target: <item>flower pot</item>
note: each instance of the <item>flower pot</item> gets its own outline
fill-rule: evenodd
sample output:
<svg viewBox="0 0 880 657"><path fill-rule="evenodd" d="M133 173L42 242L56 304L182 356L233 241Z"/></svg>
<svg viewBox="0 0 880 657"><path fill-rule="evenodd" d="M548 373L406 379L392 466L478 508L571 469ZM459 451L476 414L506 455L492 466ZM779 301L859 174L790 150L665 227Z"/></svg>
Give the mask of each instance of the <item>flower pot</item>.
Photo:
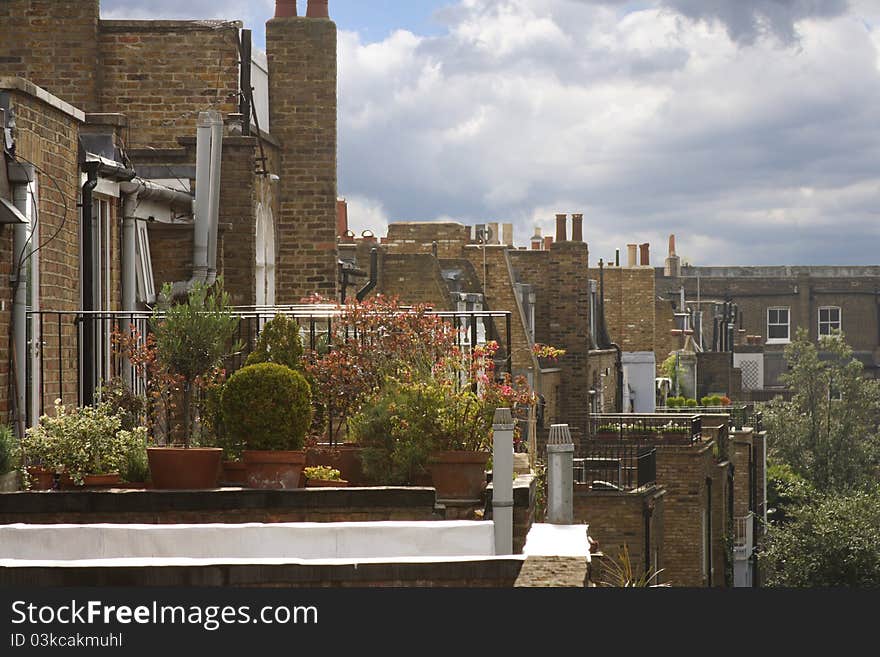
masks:
<svg viewBox="0 0 880 657"><path fill-rule="evenodd" d="M349 482L345 480L330 480L314 479L306 478L306 487L311 488L335 488L348 487Z"/></svg>
<svg viewBox="0 0 880 657"><path fill-rule="evenodd" d="M293 489L301 487L300 480L306 460L305 451L287 451L283 450L265 451L245 450L242 455L246 470L246 483L248 487L263 489Z"/></svg>
<svg viewBox="0 0 880 657"><path fill-rule="evenodd" d="M485 471L489 456L489 452L477 451L447 451L431 453L427 467L431 475L433 485L437 492L438 499L456 499L479 500L486 485L486 475Z"/></svg>
<svg viewBox="0 0 880 657"><path fill-rule="evenodd" d="M117 473L111 473L113 474L93 475L85 475L83 478L83 488L107 488L120 487L122 484L121 476Z"/></svg>
<svg viewBox="0 0 880 657"><path fill-rule="evenodd" d="M339 470L342 478L354 486L364 485L366 481L363 472L361 457L363 448L357 445L345 444L340 446L334 447L327 445L311 447L306 450L306 467L321 466L331 467Z"/></svg>
<svg viewBox="0 0 880 657"><path fill-rule="evenodd" d="M244 486L246 483L246 467L243 461L222 461L222 468L221 483L230 486Z"/></svg>
<svg viewBox="0 0 880 657"><path fill-rule="evenodd" d="M54 486L54 472L39 466L30 466L27 470L30 480L30 490L52 490Z"/></svg>
<svg viewBox="0 0 880 657"><path fill-rule="evenodd" d="M188 448L156 447L147 449L151 478L155 489L208 489L217 487L220 471L220 464L223 450L218 448Z"/></svg>

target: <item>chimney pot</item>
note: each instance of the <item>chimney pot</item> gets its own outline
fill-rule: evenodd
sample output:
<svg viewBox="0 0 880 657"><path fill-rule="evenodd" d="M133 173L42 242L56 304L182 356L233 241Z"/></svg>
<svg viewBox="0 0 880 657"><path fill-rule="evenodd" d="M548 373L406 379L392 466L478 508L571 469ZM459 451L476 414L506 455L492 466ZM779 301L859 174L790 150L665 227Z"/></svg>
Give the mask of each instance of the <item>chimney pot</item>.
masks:
<svg viewBox="0 0 880 657"><path fill-rule="evenodd" d="M275 18L280 18L297 17L297 11L296 0L276 0Z"/></svg>
<svg viewBox="0 0 880 657"><path fill-rule="evenodd" d="M676 254L675 243L675 235L671 234L669 238L669 256L675 256Z"/></svg>
<svg viewBox="0 0 880 657"><path fill-rule="evenodd" d="M627 265L630 269L637 265L637 254L638 246L635 244L627 244Z"/></svg>
<svg viewBox="0 0 880 657"><path fill-rule="evenodd" d="M328 4L329 0L308 0L306 17L311 18L329 18L329 9Z"/></svg>
<svg viewBox="0 0 880 657"><path fill-rule="evenodd" d="M562 242L567 241L567 231L566 226L567 218L567 214L556 214L556 242Z"/></svg>
<svg viewBox="0 0 880 657"><path fill-rule="evenodd" d="M544 250L549 251L554 241L553 237L551 236L545 236L544 239Z"/></svg>
<svg viewBox="0 0 880 657"><path fill-rule="evenodd" d="M643 266L650 266L650 257L649 250L650 246L648 242L640 245L640 264Z"/></svg>
<svg viewBox="0 0 880 657"><path fill-rule="evenodd" d="M577 242L583 242L583 214L572 214L572 241Z"/></svg>

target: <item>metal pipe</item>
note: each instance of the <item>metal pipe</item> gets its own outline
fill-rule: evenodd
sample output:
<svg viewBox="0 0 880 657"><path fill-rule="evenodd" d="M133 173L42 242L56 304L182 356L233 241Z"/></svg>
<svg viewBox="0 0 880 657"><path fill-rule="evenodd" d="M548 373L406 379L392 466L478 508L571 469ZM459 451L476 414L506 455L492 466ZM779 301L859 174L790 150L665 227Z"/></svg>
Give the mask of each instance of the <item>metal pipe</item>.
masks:
<svg viewBox="0 0 880 657"><path fill-rule="evenodd" d="M135 210L137 206L138 193L135 191L123 192L123 226L122 243L123 249L121 266L122 270L122 310L133 312L137 310L136 303L137 299L136 290L136 227ZM123 358L122 368L123 380L130 386L132 380L132 364L128 358Z"/></svg>
<svg viewBox="0 0 880 657"><path fill-rule="evenodd" d="M97 185L99 162L85 162L82 167L88 178L82 187L82 247L83 251L82 264L83 287L82 294L82 309L87 312L83 315L83 370L81 375L83 392L82 402L85 407L93 405L96 382L94 369L95 353L94 319L90 312L95 310L94 283L93 218L93 191Z"/></svg>
<svg viewBox="0 0 880 657"><path fill-rule="evenodd" d="M213 121L211 129L211 146L210 191L208 215L209 229L207 251L207 284L212 285L216 279L217 273L217 249L219 225L219 206L221 183L222 146L224 125L220 113L215 111L213 115Z"/></svg>
<svg viewBox="0 0 880 657"><path fill-rule="evenodd" d="M27 415L26 407L27 355L26 329L27 315L27 287L24 272L26 267L24 254L27 247L29 226L25 224L15 224L13 236L13 252L14 258L11 282L14 290L12 314L15 379L15 419L19 438L24 435ZM27 204L28 188L27 184L19 184L12 187L14 205L23 215L27 216ZM28 179L33 179L33 173L31 169L27 174Z"/></svg>
<svg viewBox="0 0 880 657"><path fill-rule="evenodd" d="M357 301L363 301L366 297L377 285L378 269L378 249L374 247L371 249L370 258L370 279L368 283L358 291L356 295Z"/></svg>

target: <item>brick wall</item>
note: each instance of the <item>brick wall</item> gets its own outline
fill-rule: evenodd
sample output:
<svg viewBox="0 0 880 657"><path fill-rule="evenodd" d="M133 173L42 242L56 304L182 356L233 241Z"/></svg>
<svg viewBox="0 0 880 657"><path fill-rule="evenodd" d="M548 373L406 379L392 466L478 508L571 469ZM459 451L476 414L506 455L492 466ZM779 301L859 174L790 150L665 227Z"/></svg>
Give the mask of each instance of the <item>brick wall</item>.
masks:
<svg viewBox="0 0 880 657"><path fill-rule="evenodd" d="M81 120L35 96L35 89L25 83L23 87L30 91L10 90L10 98L16 121L15 139L17 154L35 163L43 171L37 173L37 189L39 216L39 241L40 304L43 310L77 310L80 306L80 265L79 211L77 204L80 192L77 158L77 141ZM59 369L65 372L76 371L78 357L75 324L66 320L60 333L54 327L43 334L43 373L45 382L55 384L45 386L43 402L48 410L56 397L63 396L65 400L77 399L76 377L66 377L61 391L57 384ZM11 298L11 287L7 287L7 298ZM3 386L2 396L7 396L7 387ZM2 320L8 325L8 315ZM5 343L0 349L8 350Z"/></svg>
<svg viewBox="0 0 880 657"><path fill-rule="evenodd" d="M279 243L279 258L277 270L277 302L296 303L303 297L315 292L334 299L337 295L336 215L337 189L337 58L337 37L335 24L327 19L284 18L270 20L267 25L267 52L270 75L270 104L272 132L283 144L279 175L280 210L276 218Z"/></svg>
<svg viewBox="0 0 880 657"><path fill-rule="evenodd" d="M671 331L677 328L674 316L674 311L669 300L657 297L655 301L655 345L653 349L658 370L660 376L660 367L673 351L681 349L683 345L682 337L672 335Z"/></svg>
<svg viewBox="0 0 880 657"><path fill-rule="evenodd" d="M128 147L144 146L161 147L176 146L176 137L195 135L199 111L216 108L224 115L238 111L239 62L234 25L203 25L190 21L104 21L100 23L99 47L100 111L125 113L129 120Z"/></svg>
<svg viewBox="0 0 880 657"><path fill-rule="evenodd" d="M610 339L627 352L653 351L655 346L655 282L654 269L650 267L605 267L604 272L604 286L605 320ZM599 281L599 268L589 269L589 278Z"/></svg>
<svg viewBox="0 0 880 657"><path fill-rule="evenodd" d="M550 251L512 250L509 255L518 282L526 283L532 286L536 294L535 305L535 341L544 344L550 343L550 323L552 315L551 306L551 291L557 283L549 274Z"/></svg>
<svg viewBox="0 0 880 657"><path fill-rule="evenodd" d="M5 35L0 40L0 75L25 78L84 111L98 111L97 74L98 46L99 0L6 0L0 3L0 34Z"/></svg>
<svg viewBox="0 0 880 657"><path fill-rule="evenodd" d="M464 246L469 243L469 227L459 223L451 222L396 222L389 225L386 238L383 243L390 253L431 253L435 241L437 244L439 258L459 258Z"/></svg>
<svg viewBox="0 0 880 657"><path fill-rule="evenodd" d="M221 192L219 222L224 228L218 237L218 272L223 276L225 289L230 293L231 303L238 306L255 305L256 225L256 207L258 196L258 185L272 185L255 174L256 137L232 137L224 140L221 180Z"/></svg>
<svg viewBox="0 0 880 657"><path fill-rule="evenodd" d="M597 391L597 396L600 413L614 413L620 410L616 406L616 397L618 388L619 374L617 368L617 350L593 350L589 352L588 371L586 379L583 383L586 389L593 388Z"/></svg>
<svg viewBox="0 0 880 657"><path fill-rule="evenodd" d="M630 492L592 490L588 484L574 484L574 523L587 523L590 527L590 535L599 542L599 546L606 557L617 560L625 545L628 550L633 570L638 574L645 572L646 516L650 535L650 568L654 569L655 555L660 568L664 568L666 559L663 553L664 519L665 515L664 504L665 491L661 487L653 486ZM659 577L659 582L666 581L665 573Z"/></svg>
<svg viewBox="0 0 880 657"><path fill-rule="evenodd" d="M399 297L400 303L412 305L428 304L439 310L453 310L452 303L449 291L443 279L438 260L429 253L387 253L384 248L380 251L379 282L374 292ZM363 265L366 272L369 268L369 257Z"/></svg>
<svg viewBox="0 0 880 657"><path fill-rule="evenodd" d="M157 223L149 223L148 231L155 284L157 292L161 290L162 284L189 280L192 274L192 264L193 230L191 225L172 225Z"/></svg>

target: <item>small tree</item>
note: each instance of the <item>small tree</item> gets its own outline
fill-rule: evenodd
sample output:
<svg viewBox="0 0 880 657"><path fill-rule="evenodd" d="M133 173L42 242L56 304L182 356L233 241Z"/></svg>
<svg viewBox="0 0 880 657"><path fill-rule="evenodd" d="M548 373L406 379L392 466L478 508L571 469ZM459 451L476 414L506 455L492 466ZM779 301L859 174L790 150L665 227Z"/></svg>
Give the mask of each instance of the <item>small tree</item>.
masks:
<svg viewBox="0 0 880 657"><path fill-rule="evenodd" d="M238 348L231 343L239 321L233 316L228 294L223 290L222 279L218 279L216 287L212 289L205 285L197 283L189 290L186 302L175 302L172 298L172 288L168 283L164 286L151 323L155 338L157 361L163 369L182 380L184 401L185 446L190 445L198 414L194 412L194 401L200 400L199 392L221 366L224 358Z"/></svg>
<svg viewBox="0 0 880 657"><path fill-rule="evenodd" d="M789 464L795 473L802 476L820 491L858 487L875 479L878 473L880 448L876 421L880 412L880 382L864 378L862 364L852 357L852 351L840 336L823 338L818 349L809 339L805 330L801 329L792 343L786 347L785 356L790 370L780 378L794 392L791 401L776 400L766 406L764 414L770 442L769 447L774 461Z"/></svg>

